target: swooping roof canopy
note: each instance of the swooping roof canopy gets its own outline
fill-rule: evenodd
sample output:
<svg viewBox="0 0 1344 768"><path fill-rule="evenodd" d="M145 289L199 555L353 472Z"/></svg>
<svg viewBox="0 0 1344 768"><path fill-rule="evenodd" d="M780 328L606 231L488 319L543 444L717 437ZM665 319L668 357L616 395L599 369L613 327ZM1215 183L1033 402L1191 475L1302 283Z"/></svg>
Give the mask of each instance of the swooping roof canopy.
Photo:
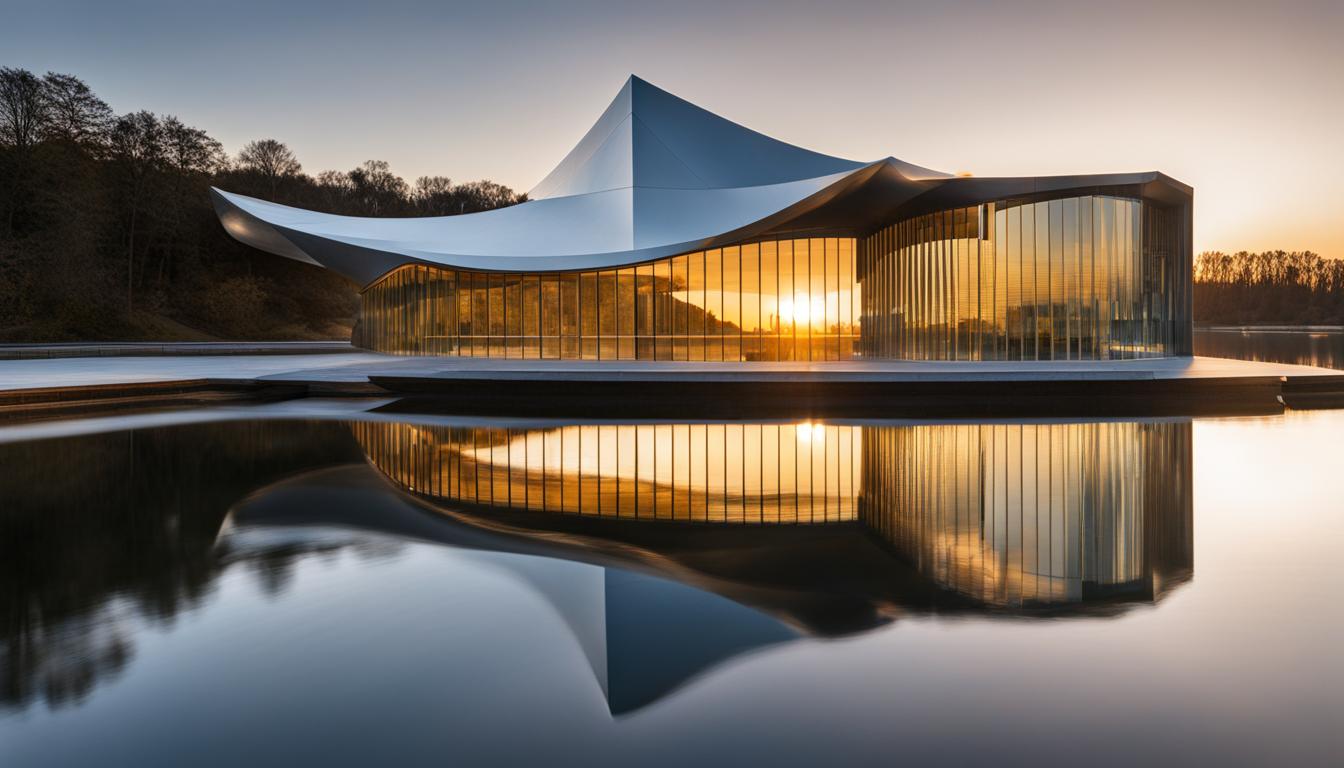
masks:
<svg viewBox="0 0 1344 768"><path fill-rule="evenodd" d="M746 240L770 232L873 227L913 198L946 187L938 198L964 205L991 191L1040 188L1037 179L961 179L890 158L865 163L829 156L784 143L731 122L632 76L601 116L558 166L529 193L529 202L491 211L447 217L395 218L346 217L295 208L213 189L217 213L230 236L261 250L335 270L365 286L398 266L416 263L486 271L564 271L612 268ZM1101 177L1061 177L1053 184L1147 183L1159 174Z"/></svg>
<svg viewBox="0 0 1344 768"><path fill-rule="evenodd" d="M537 271L605 268L650 260L744 238L818 205L887 165L912 178L937 178L945 175L892 160L863 163L820 154L767 137L713 114L632 76L601 116L563 161L530 192L530 201L503 209L457 216L413 218L368 218L331 215L272 203L215 189L212 194L219 217L232 237L262 250L333 269L365 284L401 264L420 263L493 271Z"/></svg>

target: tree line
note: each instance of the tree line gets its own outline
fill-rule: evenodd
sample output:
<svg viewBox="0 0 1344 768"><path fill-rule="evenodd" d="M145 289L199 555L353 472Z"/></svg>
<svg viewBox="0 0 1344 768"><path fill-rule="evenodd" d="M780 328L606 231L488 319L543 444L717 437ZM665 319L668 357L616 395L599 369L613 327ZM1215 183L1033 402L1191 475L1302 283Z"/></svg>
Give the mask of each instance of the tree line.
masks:
<svg viewBox="0 0 1344 768"><path fill-rule="evenodd" d="M1324 258L1312 252L1271 251L1252 253L1242 251L1237 253L1205 252L1196 257L1194 276L1194 302L1195 320L1202 322L1236 324L1266 323L1304 325L1321 324L1344 324L1344 260Z"/></svg>
<svg viewBox="0 0 1344 768"><path fill-rule="evenodd" d="M423 176L411 184L393 172L385 161L371 160L352 170L307 174L291 148L271 138L252 141L233 157L208 133L173 116L141 111L118 114L76 76L51 72L41 76L20 68L0 68L0 342L120 339L288 339L347 338L358 307L356 285L328 271L260 253L229 238L217 220L208 192L210 186L301 207L349 216L436 216L468 213L512 205L526 198L488 180L458 184L443 176Z"/></svg>

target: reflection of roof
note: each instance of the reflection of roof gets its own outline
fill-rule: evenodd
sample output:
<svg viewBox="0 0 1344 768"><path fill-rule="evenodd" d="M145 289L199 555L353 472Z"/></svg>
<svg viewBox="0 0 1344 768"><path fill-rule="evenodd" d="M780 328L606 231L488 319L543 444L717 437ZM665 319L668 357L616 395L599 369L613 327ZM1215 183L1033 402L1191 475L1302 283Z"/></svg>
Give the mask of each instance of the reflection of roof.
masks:
<svg viewBox="0 0 1344 768"><path fill-rule="evenodd" d="M491 557L488 565L543 598L561 619L587 659L614 715L627 714L654 702L712 668L740 654L801 637L799 631L765 613L716 594L670 580L591 563L539 557ZM363 543L369 533L487 552L532 555L540 547L461 523L448 516L434 516L397 492L367 466L342 466L306 474L263 488L232 508L217 545L233 560L263 557L270 551L307 552Z"/></svg>

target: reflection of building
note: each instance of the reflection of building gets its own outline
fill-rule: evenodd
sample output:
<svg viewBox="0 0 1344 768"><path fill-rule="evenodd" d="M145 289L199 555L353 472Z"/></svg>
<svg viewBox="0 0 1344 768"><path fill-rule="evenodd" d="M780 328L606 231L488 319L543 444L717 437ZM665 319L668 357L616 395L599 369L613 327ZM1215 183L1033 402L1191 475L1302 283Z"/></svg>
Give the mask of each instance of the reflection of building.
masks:
<svg viewBox="0 0 1344 768"><path fill-rule="evenodd" d="M1191 188L1158 173L1004 179L954 177L889 158L866 164L814 153L750 131L632 77L583 139L522 205L482 213L422 219L365 219L319 214L216 191L215 204L223 225L236 239L267 251L336 270L362 285L363 313L355 343L381 351L484 357L694 360L835 360L857 355L907 359L1102 359L1191 354Z"/></svg>
<svg viewBox="0 0 1344 768"><path fill-rule="evenodd" d="M988 604L1007 605L1060 603L1110 597L1156 598L1169 581L1188 577L1192 554L1189 424L1181 423L1104 422L1073 424L971 424L864 430L861 519L923 573L944 586Z"/></svg>
<svg viewBox="0 0 1344 768"><path fill-rule="evenodd" d="M1101 422L1032 424L861 426L813 424L694 424L592 425L537 429L494 429L358 422L352 428L374 464L397 484L425 498L466 509L488 507L580 518L615 518L748 525L787 523L861 525L889 546L924 578L986 606L1075 605L1101 599L1157 599L1169 584L1189 577L1192 558L1189 422Z"/></svg>
<svg viewBox="0 0 1344 768"><path fill-rule="evenodd" d="M861 428L818 424L664 424L567 426L543 430L470 427L421 427L405 424L358 423L352 428L381 469L403 486L429 496L484 505L597 516L720 522L816 522L855 520Z"/></svg>
<svg viewBox="0 0 1344 768"><path fill-rule="evenodd" d="M672 580L607 566L597 558L517 557L521 554L558 554L557 546L536 548L527 538L464 524L445 516L429 515L365 466L340 466L297 476L259 490L231 508L215 550L228 562L264 562L277 554L314 553L349 547L373 547L390 542L428 542L479 553L478 563L546 601L582 651L614 715L626 714L653 702L697 676L735 656L802 637L802 633L788 623L736 600Z"/></svg>

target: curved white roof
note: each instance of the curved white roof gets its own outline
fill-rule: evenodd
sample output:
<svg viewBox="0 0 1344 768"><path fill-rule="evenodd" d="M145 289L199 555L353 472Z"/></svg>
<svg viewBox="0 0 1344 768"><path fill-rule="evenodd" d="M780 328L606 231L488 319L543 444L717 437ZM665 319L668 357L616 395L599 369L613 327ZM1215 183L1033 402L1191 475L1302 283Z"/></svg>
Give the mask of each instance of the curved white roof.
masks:
<svg viewBox="0 0 1344 768"><path fill-rule="evenodd" d="M361 218L318 213L213 189L216 209L227 231L239 241L272 253L328 267L364 284L402 264L421 263L490 271L541 271L607 268L646 261L747 238L809 210L880 172L906 181L945 179L949 176L888 158L870 164L828 156L787 144L728 121L632 76L604 113L560 164L531 191L529 202L497 210L456 216L412 218Z"/></svg>

